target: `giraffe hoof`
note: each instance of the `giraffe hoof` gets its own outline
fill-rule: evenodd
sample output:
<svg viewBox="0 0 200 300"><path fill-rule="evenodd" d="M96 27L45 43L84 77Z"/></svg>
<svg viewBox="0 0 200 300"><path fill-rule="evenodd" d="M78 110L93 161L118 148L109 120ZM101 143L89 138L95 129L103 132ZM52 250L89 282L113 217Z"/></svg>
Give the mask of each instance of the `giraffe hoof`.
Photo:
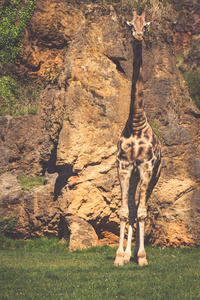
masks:
<svg viewBox="0 0 200 300"><path fill-rule="evenodd" d="M130 262L131 255L129 254L131 253L125 253L123 259L124 263Z"/></svg>
<svg viewBox="0 0 200 300"><path fill-rule="evenodd" d="M123 256L116 256L114 263L115 266L123 266L124 264Z"/></svg>
<svg viewBox="0 0 200 300"><path fill-rule="evenodd" d="M147 265L148 265L147 258L146 260L146 255L145 251L140 251L138 254L138 260L137 258L138 263L140 266Z"/></svg>
<svg viewBox="0 0 200 300"><path fill-rule="evenodd" d="M143 258L138 258L138 264L141 266L148 265L147 259L145 257Z"/></svg>

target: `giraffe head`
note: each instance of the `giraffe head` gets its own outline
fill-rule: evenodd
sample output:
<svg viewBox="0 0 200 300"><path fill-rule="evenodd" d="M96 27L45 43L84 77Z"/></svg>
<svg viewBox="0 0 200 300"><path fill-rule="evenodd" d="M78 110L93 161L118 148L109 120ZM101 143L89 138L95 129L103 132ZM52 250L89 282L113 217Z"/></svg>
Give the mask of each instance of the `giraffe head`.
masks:
<svg viewBox="0 0 200 300"><path fill-rule="evenodd" d="M143 40L143 35L146 28L150 23L145 21L145 11L139 16L136 11L133 11L133 18L131 22L126 21L128 25L131 26L133 36L136 40L141 41Z"/></svg>

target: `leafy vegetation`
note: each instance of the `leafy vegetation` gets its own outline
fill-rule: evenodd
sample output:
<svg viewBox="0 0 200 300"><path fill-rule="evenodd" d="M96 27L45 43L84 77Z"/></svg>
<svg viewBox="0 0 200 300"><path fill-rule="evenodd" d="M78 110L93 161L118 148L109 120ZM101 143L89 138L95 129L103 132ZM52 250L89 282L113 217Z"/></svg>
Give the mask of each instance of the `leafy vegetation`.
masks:
<svg viewBox="0 0 200 300"><path fill-rule="evenodd" d="M189 55L189 49L182 54L183 55L178 55L176 59L176 65L178 69L179 69L188 85L189 93L192 99L195 103L198 108L200 109L200 68L194 68L193 70L193 66L191 67L183 68L182 65L185 59L187 62L188 53Z"/></svg>
<svg viewBox="0 0 200 300"><path fill-rule="evenodd" d="M38 102L41 89L40 85L32 84L33 85L23 83L18 80L14 79L13 76L6 75L2 75L0 78L0 116L5 115L17 116L21 116L29 114L35 115L37 111Z"/></svg>
<svg viewBox="0 0 200 300"><path fill-rule="evenodd" d="M133 261L123 267L114 267L114 260L116 249L107 246L97 247L82 251L68 252L68 244L59 244L57 238L41 238L30 240L12 240L6 239L1 247L0 254L1 265L0 270L1 292L1 299L62 299L79 299L83 300L94 299L100 300L127 299L175 299L199 299L200 295L199 282L200 267L197 263L199 259L199 248L166 249L156 248L148 246L146 248L149 261L149 265L141 268Z"/></svg>
<svg viewBox="0 0 200 300"><path fill-rule="evenodd" d="M155 121L154 122L150 122L151 128L152 126L153 131L157 137L160 142L162 142L161 132L159 128L159 124Z"/></svg>
<svg viewBox="0 0 200 300"><path fill-rule="evenodd" d="M22 38L23 38L27 23L31 17L34 11L35 5L36 0L26 0L26 5L22 4L22 0L7 0L5 1L1 1L0 8L0 60L9 62L15 59L20 50L20 46Z"/></svg>
<svg viewBox="0 0 200 300"><path fill-rule="evenodd" d="M19 178L20 183L24 191L29 191L32 187L37 186L45 185L44 184L44 177L42 176L32 177L28 177L27 176Z"/></svg>
<svg viewBox="0 0 200 300"><path fill-rule="evenodd" d="M29 0L25 1L17 0L3 0L0 4L0 116L5 115L18 116L30 114L36 114L37 110L37 103L41 89L40 85L33 84L29 82L22 82L18 77L14 75L14 61L20 50L21 41L24 35L27 24L33 13L35 8L35 4L36 0Z"/></svg>
<svg viewBox="0 0 200 300"><path fill-rule="evenodd" d="M13 215L9 216L11 217L0 217L0 237L3 237L1 236L6 235L12 232L16 226L19 219L19 218Z"/></svg>
<svg viewBox="0 0 200 300"><path fill-rule="evenodd" d="M200 109L200 70L198 69L193 71L191 70L187 70L184 72L183 73L184 78L186 81L188 85L190 95L193 100L199 109Z"/></svg>

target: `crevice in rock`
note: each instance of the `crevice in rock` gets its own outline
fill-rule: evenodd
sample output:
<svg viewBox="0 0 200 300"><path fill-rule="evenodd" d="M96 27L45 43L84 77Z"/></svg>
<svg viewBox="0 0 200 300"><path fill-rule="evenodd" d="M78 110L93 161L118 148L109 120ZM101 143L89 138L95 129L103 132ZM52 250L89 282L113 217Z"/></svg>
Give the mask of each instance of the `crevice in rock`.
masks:
<svg viewBox="0 0 200 300"><path fill-rule="evenodd" d="M92 166L96 166L101 164L101 162L92 162L84 166L87 167Z"/></svg>
<svg viewBox="0 0 200 300"><path fill-rule="evenodd" d="M108 232L117 236L119 235L119 223L117 223L114 221L109 221L109 217L108 216L101 219L101 220L99 219L100 222L98 222L98 218L95 220L88 221L89 224L94 228L97 235L100 240L104 238L105 238L104 233L104 232Z"/></svg>
<svg viewBox="0 0 200 300"><path fill-rule="evenodd" d="M49 155L49 159L48 161L44 160L40 160L42 161L40 162L42 166L43 172L42 171L43 175L44 175L46 171L50 174L54 173L56 172L56 168L57 152L57 146L56 143L51 151L50 155L48 154Z"/></svg>
<svg viewBox="0 0 200 300"><path fill-rule="evenodd" d="M67 184L68 180L71 176L73 176L77 175L73 170L73 166L68 164L69 165L60 166L57 171L58 171L58 175L59 174L56 180L54 192L54 201L56 201L61 192L61 191L66 184Z"/></svg>
<svg viewBox="0 0 200 300"><path fill-rule="evenodd" d="M184 191L183 191L175 197L175 201L179 199L183 196L189 193L194 190L194 187L192 186L190 187Z"/></svg>
<svg viewBox="0 0 200 300"><path fill-rule="evenodd" d="M124 74L125 76L125 72L120 63L120 61L126 61L126 59L122 57L117 58L119 57L112 57L108 56L110 57L106 56L116 65L116 68L119 72Z"/></svg>
<svg viewBox="0 0 200 300"><path fill-rule="evenodd" d="M94 90L90 89L90 91L92 94L94 98L95 98L104 99L102 98L104 97L99 94ZM101 105L98 103L97 103L97 104Z"/></svg>
<svg viewBox="0 0 200 300"><path fill-rule="evenodd" d="M66 239L67 237L67 240L70 236L70 232L68 228L67 224L65 220L65 217L61 215L60 218L60 220L58 226L58 236L61 241L62 238Z"/></svg>

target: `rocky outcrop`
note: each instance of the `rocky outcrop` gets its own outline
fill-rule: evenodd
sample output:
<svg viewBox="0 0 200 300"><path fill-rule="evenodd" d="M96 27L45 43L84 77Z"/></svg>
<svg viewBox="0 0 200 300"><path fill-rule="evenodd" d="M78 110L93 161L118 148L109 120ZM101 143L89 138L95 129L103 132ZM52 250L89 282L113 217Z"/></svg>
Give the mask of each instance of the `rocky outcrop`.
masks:
<svg viewBox="0 0 200 300"><path fill-rule="evenodd" d="M70 238L69 251L72 251L80 249L85 249L89 247L96 246L98 245L98 237L95 231L91 225L83 219L79 218L79 217L71 215L70 217L70 215L66 217L66 223L70 232Z"/></svg>
<svg viewBox="0 0 200 300"><path fill-rule="evenodd" d="M50 0L46 1L36 1L36 7L33 15L28 25L22 44L21 51L16 61L16 72L23 77L25 76L33 79L37 81L42 79L49 80L58 75L62 66L63 57L69 44L73 39L74 36L83 20L83 14L72 5L70 5L65 1L57 1Z"/></svg>
<svg viewBox="0 0 200 300"><path fill-rule="evenodd" d="M93 227L83 219L73 214L64 203L59 203L55 200L54 202L57 173L51 174L47 174L45 177L43 186L38 186L33 188L27 192L23 191L16 175L14 175L10 172L6 172L0 178L0 203L1 217L6 217L17 216L19 219L16 228L10 233L20 236L30 237L31 236L56 235L63 239L70 237L69 251L80 249L84 249L89 247L98 245L98 237Z"/></svg>
<svg viewBox="0 0 200 300"><path fill-rule="evenodd" d="M41 118L40 120L37 116L31 116L20 117L14 117L6 116L0 117L0 175L7 171L18 172L19 175L23 176L23 174L38 174L42 173L42 168L40 164L40 151L41 145L44 139L43 136Z"/></svg>
<svg viewBox="0 0 200 300"><path fill-rule="evenodd" d="M15 176L10 173L4 173L0 178L0 205L7 208L8 209L12 207L13 205L22 203L21 202L20 199L22 196L23 192L19 182Z"/></svg>
<svg viewBox="0 0 200 300"><path fill-rule="evenodd" d="M131 82L133 61L132 36L123 18L118 15L112 6L104 5L90 5L84 13L80 12L77 27L71 37L72 41L68 45L60 74L43 92L40 100L37 118L42 122L38 128L42 133L42 140L35 149L40 150L35 166L39 165L46 177L46 184L42 187L36 187L22 196L24 225L27 234L57 234L61 237L70 234L70 249L77 249L80 242L81 247L97 244L97 237L108 243L114 243L118 240L119 228L118 212L121 199L120 189L117 176L116 159L117 141L127 119L129 113ZM196 245L200 243L199 230L199 205L200 191L199 184L200 148L199 121L200 113L189 97L186 84L177 69L172 45L173 33L170 24L170 15L165 14L162 19L153 21L145 39L143 49L145 110L152 126L162 142L162 174L148 202L148 215L146 227L146 240L155 245L170 246ZM64 5L62 1L56 1L56 5Z"/></svg>

